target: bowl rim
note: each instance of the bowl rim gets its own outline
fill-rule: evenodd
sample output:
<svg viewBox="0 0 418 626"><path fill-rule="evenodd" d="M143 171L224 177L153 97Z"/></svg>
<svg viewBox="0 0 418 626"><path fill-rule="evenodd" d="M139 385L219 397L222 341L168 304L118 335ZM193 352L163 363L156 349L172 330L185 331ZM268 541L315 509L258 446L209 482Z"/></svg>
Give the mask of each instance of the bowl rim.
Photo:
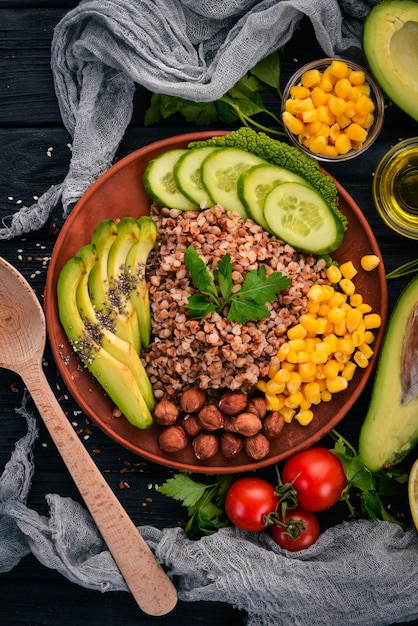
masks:
<svg viewBox="0 0 418 626"><path fill-rule="evenodd" d="M298 84L303 73L308 70L330 65L332 61L338 60L344 62L351 67L364 72L367 81L370 85L376 107L376 112L373 124L372 129L363 145L360 149L352 149L346 154L333 157L317 154L312 152L301 143L296 135L290 132L284 123L284 129L289 140L304 153L322 162L337 163L350 160L364 153L375 141L379 135L382 129L384 120L384 96L382 91L368 69L356 62L342 57L325 57L320 59L306 63L297 70L288 81L283 91L281 106L281 115L285 109L287 99L290 97L290 89L293 85Z"/></svg>
<svg viewBox="0 0 418 626"><path fill-rule="evenodd" d="M97 423L97 414L91 403L81 396L73 377L75 368L69 369L63 356L68 350L69 344L59 327L57 315L56 283L59 271L67 259L59 255L60 247L63 241L68 240L76 253L80 229L74 229L75 220L82 214L86 220L100 221L98 216L91 216L91 212L85 212L93 195L110 181L115 174L141 157L150 159L170 146L224 134L230 132L212 130L176 135L151 143L131 153L116 163L97 179L76 204L58 236L52 253L47 275L44 297L44 303L49 341L55 362L67 389L83 412L112 439L125 448L152 462L174 469L199 473L211 474L242 473L270 466L305 448L315 444L344 418L363 392L372 374L383 339L383 331L387 316L387 286L383 278L385 274L382 262L378 269L379 299L382 324L375 341L375 352L369 365L354 388L350 390L349 396L342 406L336 409L326 425L312 432L306 427L307 437L279 455L269 456L259 461L249 461L234 465L216 463L208 464L191 463L176 459L175 455L169 458L139 447L135 441L128 440L124 429L123 433L117 431L100 416ZM365 234L370 249L381 256L378 244L371 228L360 208L344 188L331 176L335 182L340 198L346 205ZM87 240L89 233L83 231L83 235ZM89 377L88 373L83 375Z"/></svg>

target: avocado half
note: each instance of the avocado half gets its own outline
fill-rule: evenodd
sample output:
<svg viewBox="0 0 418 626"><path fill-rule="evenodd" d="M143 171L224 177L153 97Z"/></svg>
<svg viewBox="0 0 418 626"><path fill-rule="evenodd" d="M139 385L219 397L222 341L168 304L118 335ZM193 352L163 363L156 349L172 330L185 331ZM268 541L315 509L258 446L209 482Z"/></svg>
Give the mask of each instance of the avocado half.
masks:
<svg viewBox="0 0 418 626"><path fill-rule="evenodd" d="M391 100L414 119L418 121L418 3L411 0L384 0L372 8L365 21L363 31L363 50L370 69L381 88Z"/></svg>
<svg viewBox="0 0 418 626"><path fill-rule="evenodd" d="M395 306L387 326L374 380L370 405L361 429L359 439L359 453L366 465L373 471L396 465L411 451L418 441L418 274L407 286L401 294Z"/></svg>

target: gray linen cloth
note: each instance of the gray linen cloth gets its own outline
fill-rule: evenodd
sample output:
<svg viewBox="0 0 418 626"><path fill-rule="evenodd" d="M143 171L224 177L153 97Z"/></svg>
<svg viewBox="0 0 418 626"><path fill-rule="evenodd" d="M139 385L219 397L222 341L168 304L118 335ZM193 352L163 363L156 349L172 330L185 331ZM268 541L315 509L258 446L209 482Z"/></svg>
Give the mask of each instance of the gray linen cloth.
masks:
<svg viewBox="0 0 418 626"><path fill-rule="evenodd" d="M0 239L9 239L40 228L45 224L54 207L62 201L64 218L89 185L110 166L132 115L134 87L138 84L154 92L171 94L197 101L212 101L218 99L260 60L288 42L302 18L309 18L325 55L360 52L362 20L377 0L198 0L85 0L64 17L55 29L51 53L51 64L57 97L63 122L72 138L72 157L67 177L43 193L37 202L3 219Z"/></svg>
<svg viewBox="0 0 418 626"><path fill-rule="evenodd" d="M179 527L160 529L144 525L138 529L174 581L182 601L222 601L247 612L247 626L333 626L337 624L360 626L381 626L418 620L418 533L413 529L403 530L394 523L359 520L346 522L324 531L315 545L304 551L290 554L278 547L266 533L246 533L232 527L220 530L216 534L196 540L189 540ZM28 431L18 442L0 480L0 572L9 571L30 551L47 567L55 569L71 581L84 587L104 592L128 590L90 515L83 506L71 499L52 494L46 496L50 514L48 518L27 507L26 502L34 469L30 451L37 436L36 419L23 406L17 412L27 419Z"/></svg>
<svg viewBox="0 0 418 626"><path fill-rule="evenodd" d="M288 41L302 17L308 16L326 56L360 49L361 21L375 2L343 0L186 0L86 0L65 16L55 31L51 55L57 96L63 120L73 140L72 160L66 180L46 191L37 203L10 217L10 225L0 229L0 238L12 238L43 226L55 205L62 201L65 217L86 188L110 165L130 119L136 82L153 91L181 95L193 100L210 101L218 98L259 60ZM248 612L249 626L294 625L333 626L337 624L377 626L418 619L418 534L412 529L404 531L394 523L355 521L326 530L315 545L302 553L288 554L275 545L266 534L247 534L231 527L195 542L186 538L180 528L140 527L140 531L175 581L182 601L212 600L226 602ZM17 412L27 420L28 432L17 443L0 479L0 572L8 572L30 551L44 564L81 586L104 591L127 589L87 510L72 500L55 494L45 495L50 509L49 517L41 516L26 505L34 470L31 452L37 436L36 419L25 409L25 400Z"/></svg>

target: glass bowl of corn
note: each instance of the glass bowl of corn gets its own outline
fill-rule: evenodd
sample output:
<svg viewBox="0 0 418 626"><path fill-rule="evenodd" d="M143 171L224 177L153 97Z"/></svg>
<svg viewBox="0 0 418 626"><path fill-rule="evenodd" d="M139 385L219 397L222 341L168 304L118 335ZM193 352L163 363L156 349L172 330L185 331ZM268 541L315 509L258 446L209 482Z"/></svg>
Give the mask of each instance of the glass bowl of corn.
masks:
<svg viewBox="0 0 418 626"><path fill-rule="evenodd" d="M361 154L375 141L382 127L384 115L384 99L382 93L371 75L361 66L353 62L338 58L325 58L310 63L300 68L288 82L283 93L281 114L285 130L291 142L303 151L321 161L345 161Z"/></svg>

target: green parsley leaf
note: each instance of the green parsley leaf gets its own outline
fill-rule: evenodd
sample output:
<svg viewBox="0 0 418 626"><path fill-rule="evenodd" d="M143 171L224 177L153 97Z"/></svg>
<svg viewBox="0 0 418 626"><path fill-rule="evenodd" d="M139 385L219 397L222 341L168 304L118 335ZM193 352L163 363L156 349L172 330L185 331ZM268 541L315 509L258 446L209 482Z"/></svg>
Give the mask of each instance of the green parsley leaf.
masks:
<svg viewBox="0 0 418 626"><path fill-rule="evenodd" d="M255 321L269 317L270 313L268 307L263 304L260 304L249 298L236 298L231 301L230 307L227 318L234 322L242 324L249 320Z"/></svg>
<svg viewBox="0 0 418 626"><path fill-rule="evenodd" d="M219 260L217 268L214 272L215 279L217 280L222 298L227 302L231 296L233 284L232 278L233 266L230 259L230 255L226 254Z"/></svg>
<svg viewBox="0 0 418 626"><path fill-rule="evenodd" d="M216 311L221 314L225 308L229 307L227 318L238 323L244 323L249 320L257 320L269 317L270 311L266 304L277 299L277 294L292 283L291 279L278 272L274 272L266 279L266 266L262 266L257 270L252 270L247 273L243 283L237 291L233 291L233 284L232 279L233 267L229 253L220 259L212 277L203 260L199 256L191 244L187 249L184 256L185 263L194 284L201 294L190 294L186 306L192 318L198 319L209 313Z"/></svg>
<svg viewBox="0 0 418 626"><path fill-rule="evenodd" d="M186 267L190 273L193 281L197 289L203 294L208 296L217 303L219 301L218 294L214 281L204 262L197 253L194 247L190 245L185 252L184 259Z"/></svg>
<svg viewBox="0 0 418 626"><path fill-rule="evenodd" d="M180 472L169 479L158 488L159 492L180 502L187 508L188 519L183 526L186 534L191 537L196 538L202 535L208 535L229 524L223 506L226 493L233 480L233 475L215 475L207 478L207 483L193 480L188 473Z"/></svg>
<svg viewBox="0 0 418 626"><path fill-rule="evenodd" d="M380 519L403 525L396 518L390 515L383 502L383 497L387 495L402 496L399 485L407 483L408 475L398 471L388 471L372 472L365 464L351 444L334 430L330 433L336 441L332 452L341 460L348 483L342 495L342 499L346 502L352 517L359 517L350 499L351 494L358 498L360 503L360 513L362 517L375 520Z"/></svg>
<svg viewBox="0 0 418 626"><path fill-rule="evenodd" d="M189 296L188 301L185 306L189 311L190 318L196 319L200 319L209 313L212 313L216 311L216 307L214 303L208 300L206 296L198 294L193 294Z"/></svg>

